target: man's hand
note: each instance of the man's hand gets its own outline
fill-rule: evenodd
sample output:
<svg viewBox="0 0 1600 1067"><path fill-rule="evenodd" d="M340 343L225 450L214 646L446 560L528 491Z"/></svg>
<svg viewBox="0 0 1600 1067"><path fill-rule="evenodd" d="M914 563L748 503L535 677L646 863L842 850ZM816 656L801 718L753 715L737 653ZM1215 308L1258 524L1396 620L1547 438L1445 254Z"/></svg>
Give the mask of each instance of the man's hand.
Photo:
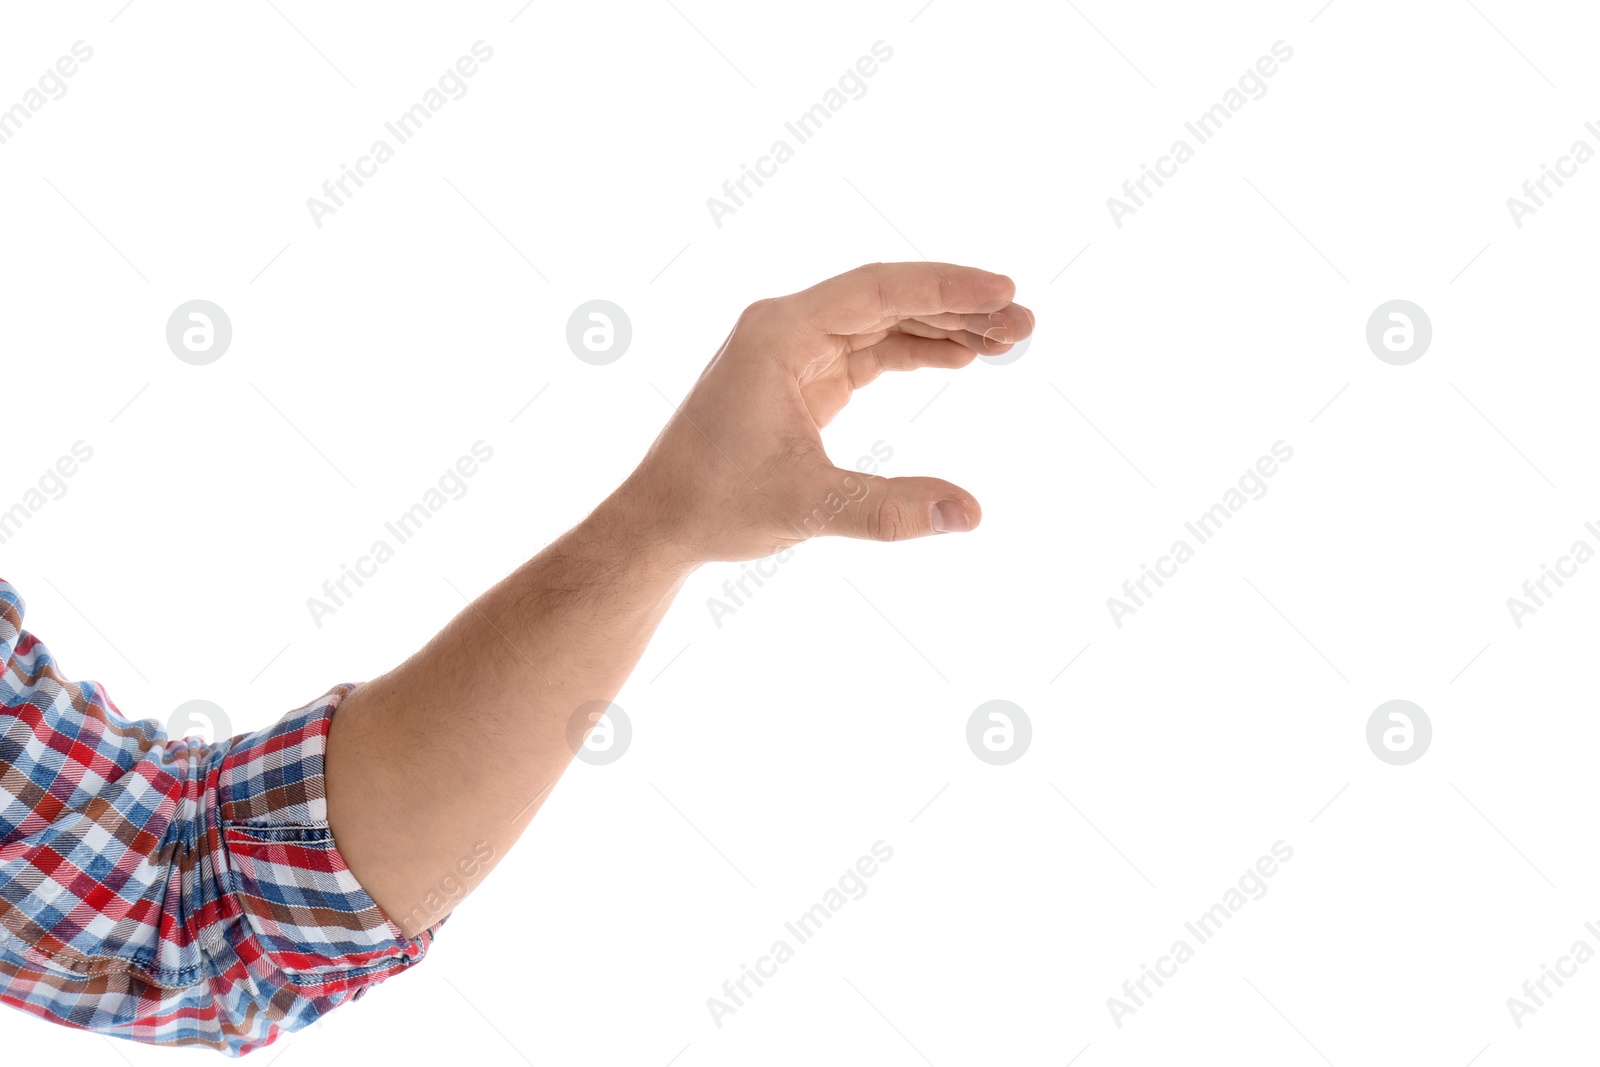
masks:
<svg viewBox="0 0 1600 1067"><path fill-rule="evenodd" d="M944 264L880 264L861 268L796 294L751 305L636 471L585 520L468 606L409 661L349 693L331 720L326 776L329 821L346 863L387 915L412 935L441 920L516 841L574 755L574 746L618 692L687 576L703 561L757 559L810 536L832 534L891 540L975 527L981 513L968 492L937 478L876 478L832 466L818 434L853 394L886 370L966 366L978 353L998 354L1032 333L1033 314L1012 302L1014 286L1005 276Z"/></svg>
<svg viewBox="0 0 1600 1067"><path fill-rule="evenodd" d="M790 296L754 302L746 311L623 491L647 509L641 516L689 562L758 559L813 535L834 534L890 541L936 533L972 530L982 518L978 503L965 489L935 478L880 478L834 467L824 451L819 432L847 404L852 394L886 371L964 367L978 355L998 355L1031 334L1035 318L1027 308L1012 302L1015 285L1005 276L948 264L900 263L867 265Z"/></svg>

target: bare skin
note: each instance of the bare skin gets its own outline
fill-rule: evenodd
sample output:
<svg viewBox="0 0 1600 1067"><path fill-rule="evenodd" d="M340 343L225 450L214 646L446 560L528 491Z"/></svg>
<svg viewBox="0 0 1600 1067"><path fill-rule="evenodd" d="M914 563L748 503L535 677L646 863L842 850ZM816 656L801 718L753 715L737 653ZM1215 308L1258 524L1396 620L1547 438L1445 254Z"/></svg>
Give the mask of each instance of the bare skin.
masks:
<svg viewBox="0 0 1600 1067"><path fill-rule="evenodd" d="M447 915L516 842L576 753L575 745L625 682L686 578L704 562L760 559L819 533L891 541L974 528L982 514L973 495L947 481L926 477L879 478L833 466L819 434L858 390L885 371L965 367L978 355L1001 354L1033 331L1034 315L1013 301L1014 285L1004 276L946 263L868 265L789 296L751 304L634 473L584 520L464 609L413 657L350 694L333 717L327 757L328 813L341 853L384 912L413 935ZM833 512L842 494L853 503Z"/></svg>

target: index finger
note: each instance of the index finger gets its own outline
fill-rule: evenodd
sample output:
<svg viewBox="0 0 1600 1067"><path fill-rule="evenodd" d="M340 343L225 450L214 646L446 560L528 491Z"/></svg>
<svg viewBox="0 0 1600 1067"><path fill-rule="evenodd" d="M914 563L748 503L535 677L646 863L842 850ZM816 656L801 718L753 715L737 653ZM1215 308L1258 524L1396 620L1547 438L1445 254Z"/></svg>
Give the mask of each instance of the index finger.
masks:
<svg viewBox="0 0 1600 1067"><path fill-rule="evenodd" d="M846 335L872 330L901 319L948 313L967 314L997 312L1011 303L1016 291L1011 278L972 267L933 262L872 263L824 281L789 297L804 322L829 334Z"/></svg>

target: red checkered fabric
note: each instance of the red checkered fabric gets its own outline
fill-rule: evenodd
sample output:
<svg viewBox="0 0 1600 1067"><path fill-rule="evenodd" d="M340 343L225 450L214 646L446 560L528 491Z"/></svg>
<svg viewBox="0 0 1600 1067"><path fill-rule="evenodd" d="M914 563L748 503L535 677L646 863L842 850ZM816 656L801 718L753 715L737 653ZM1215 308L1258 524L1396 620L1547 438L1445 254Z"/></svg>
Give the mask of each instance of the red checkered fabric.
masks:
<svg viewBox="0 0 1600 1067"><path fill-rule="evenodd" d="M207 1046L235 1056L263 1047L285 1031L300 1029L423 957L439 924L412 939L385 915L349 871L330 833L324 789L324 756L331 717L353 685L341 685L265 729L209 744L193 737L169 739L157 722L125 719L97 683L68 681L43 643L21 628L24 603L11 584L0 580L0 920L0 1001L66 1025L150 1043Z"/></svg>

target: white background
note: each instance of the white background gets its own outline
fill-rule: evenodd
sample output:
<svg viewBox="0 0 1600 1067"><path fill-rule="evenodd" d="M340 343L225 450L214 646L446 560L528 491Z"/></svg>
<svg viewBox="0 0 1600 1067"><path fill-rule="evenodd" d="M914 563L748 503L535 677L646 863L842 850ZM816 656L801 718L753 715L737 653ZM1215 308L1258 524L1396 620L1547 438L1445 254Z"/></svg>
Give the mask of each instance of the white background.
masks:
<svg viewBox="0 0 1600 1067"><path fill-rule="evenodd" d="M1600 119L1587 6L1483 1L1181 4L896 2L417 5L110 3L6 6L0 38L0 106L10 106L78 39L95 55L0 152L5 439L0 508L10 507L80 438L95 454L0 552L38 632L75 677L101 680L127 715L163 719L184 700L214 700L239 732L397 662L481 590L579 518L627 473L744 306L872 260L934 258L1007 272L1038 317L1037 338L1016 364L880 379L826 433L837 463L892 447L880 474L940 474L971 488L986 508L979 532L906 544L811 542L719 629L705 606L737 565L696 574L623 693L634 744L614 765L575 765L515 852L448 924L425 965L263 1054L262 1062L680 1063L1485 1064L1573 1062L1590 1047L1600 964L1589 964L1519 1029L1505 1003L1600 920L1600 864L1593 842L1594 620L1600 565L1585 568L1518 629L1505 603L1597 521L1593 255L1600 163L1591 164L1518 229L1505 202ZM495 451L467 488L320 629L305 605L480 438ZM879 839L895 849L868 888L719 1029L705 1006ZM494 58L320 230L305 205L480 39ZM1105 604L1280 439L1295 456L1121 629ZM1281 39L1294 58L1121 229L1105 205ZM1120 1029L1106 1005L1280 839L1294 859ZM894 57L720 229L705 204L882 39ZM7 1062L161 1063L182 1054L107 1042L8 1011L0 1026ZM624 359L595 368L566 349L567 315L592 297L624 306L635 333ZM1419 762L1390 767L1366 747L1367 716L1394 697L1426 708L1435 738ZM1034 741L1018 763L993 768L967 750L967 716L997 697L1027 709ZM1363 336L1373 308L1401 297L1432 317L1433 346L1409 367L1379 362ZM163 334L173 308L200 297L228 311L233 346L209 367L176 360Z"/></svg>

